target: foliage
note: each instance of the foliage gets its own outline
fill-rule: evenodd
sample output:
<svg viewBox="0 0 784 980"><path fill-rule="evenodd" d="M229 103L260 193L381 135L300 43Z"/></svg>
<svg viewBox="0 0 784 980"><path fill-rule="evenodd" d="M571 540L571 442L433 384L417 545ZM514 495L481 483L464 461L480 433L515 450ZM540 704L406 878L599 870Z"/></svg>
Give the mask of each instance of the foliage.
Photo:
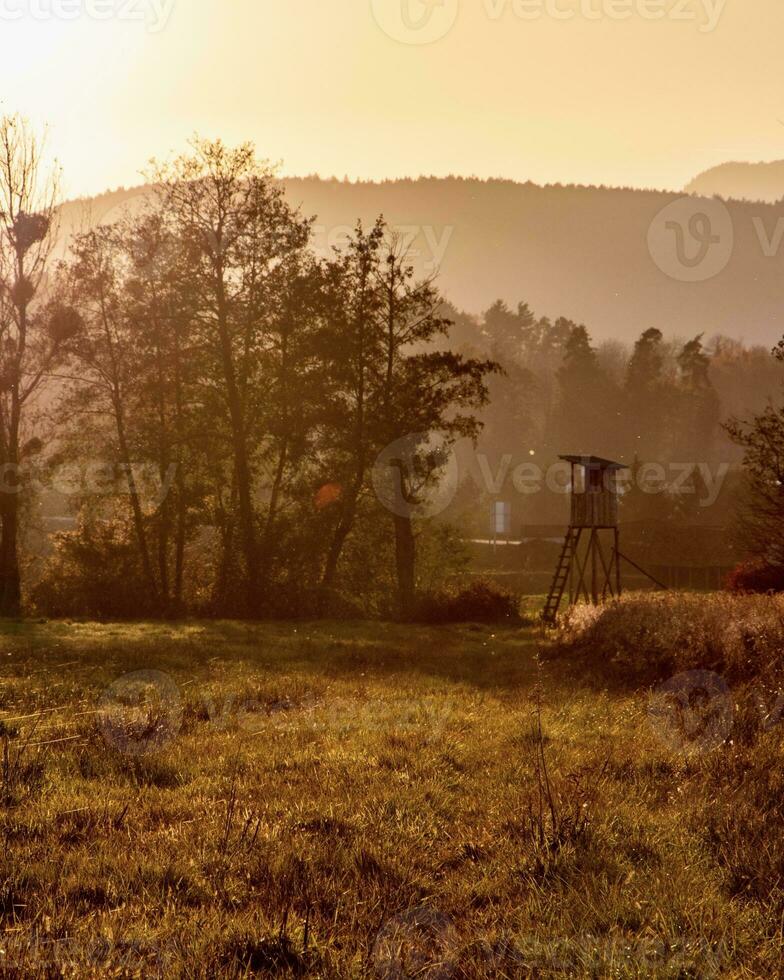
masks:
<svg viewBox="0 0 784 980"><path fill-rule="evenodd" d="M415 622L428 623L466 622L508 624L512 625L520 622L519 609L519 596L500 589L490 583L478 580L464 587L432 593L421 598L414 612L413 618Z"/></svg>
<svg viewBox="0 0 784 980"><path fill-rule="evenodd" d="M138 619L160 610L147 589L136 546L127 519L82 521L75 532L59 532L55 537L53 554L47 559L42 575L34 587L31 599L36 608L47 616L75 616L104 619Z"/></svg>
<svg viewBox="0 0 784 980"><path fill-rule="evenodd" d="M770 565L760 560L750 559L739 564L730 574L727 581L727 587L731 592L742 593L769 593L784 592L784 567Z"/></svg>
<svg viewBox="0 0 784 980"><path fill-rule="evenodd" d="M84 319L60 409L69 422L61 436L70 453L84 457L84 429L91 430L90 453L98 447L124 472L126 483L114 503L126 506L150 602L162 613L183 609L189 557L204 528L213 535L212 598L205 608L213 614L298 617L341 605L345 612L378 606L376 575L354 582L347 554L369 550L358 538L361 526L394 569L398 609L411 604L415 589L418 510L439 480L444 458L457 438L474 439L482 426L474 412L486 403L485 376L497 369L491 361L464 357L448 347L449 320L441 314L441 298L431 281L416 282L404 249L380 218L368 233L359 225L343 250L321 260L309 248L310 222L290 207L268 167L257 161L252 147L195 140L190 153L156 170L156 194L143 210L77 236L61 273L61 287ZM409 451L394 460L396 499L367 519L380 484L374 465L386 447L408 439ZM161 493L146 496L136 469L140 458L153 473ZM395 546L391 552L376 532L383 529Z"/></svg>
<svg viewBox="0 0 784 980"><path fill-rule="evenodd" d="M781 650L784 646L784 597L741 596L722 593L707 595L666 593L629 593L620 600L603 606L576 605L563 618L558 639L562 649L576 654L597 655L631 677L637 674L641 678L695 669L713 669L732 677L750 678L782 672Z"/></svg>
<svg viewBox="0 0 784 980"><path fill-rule="evenodd" d="M766 564L775 567L784 565L784 407L769 405L762 414L755 417L747 424L734 419L725 426L731 437L744 451L744 469L747 482L746 491L739 513L739 528L741 536L750 554Z"/></svg>

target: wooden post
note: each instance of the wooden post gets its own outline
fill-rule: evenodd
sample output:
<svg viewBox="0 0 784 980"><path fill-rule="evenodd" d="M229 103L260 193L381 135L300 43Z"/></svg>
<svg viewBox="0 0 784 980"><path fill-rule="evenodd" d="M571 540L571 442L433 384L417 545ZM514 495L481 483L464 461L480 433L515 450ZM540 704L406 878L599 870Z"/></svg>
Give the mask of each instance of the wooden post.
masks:
<svg viewBox="0 0 784 980"><path fill-rule="evenodd" d="M575 604L574 585L574 577L578 540L573 535L571 544L572 550L570 561L569 578L569 606L571 607Z"/></svg>

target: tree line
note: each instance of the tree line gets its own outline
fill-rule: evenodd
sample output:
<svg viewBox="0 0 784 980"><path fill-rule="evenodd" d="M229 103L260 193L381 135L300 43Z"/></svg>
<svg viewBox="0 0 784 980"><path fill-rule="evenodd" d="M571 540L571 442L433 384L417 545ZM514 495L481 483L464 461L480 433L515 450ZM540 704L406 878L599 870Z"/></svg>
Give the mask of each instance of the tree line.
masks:
<svg viewBox="0 0 784 980"><path fill-rule="evenodd" d="M495 359L504 370L489 378L489 402L480 414L484 424L477 449L487 457L486 470L493 473L512 473L515 463L533 458L547 467L562 452L592 453L620 460L631 468L633 489L622 499L621 520L662 520L679 524L723 526L739 547L762 562L784 569L782 470L784 427L779 399L784 378L784 341L774 351L720 335L708 338L701 334L681 339L667 337L656 325L643 328L633 346L615 340L595 342L584 325L563 317L554 320L536 315L524 301L512 308L500 299L478 318L452 311L461 350ZM507 484L492 489L512 502L516 533L525 524L564 523L564 496L546 492L522 498ZM475 534L487 535L489 505L477 479L450 516L471 524ZM679 488L656 493L641 491L638 476L651 464L677 465ZM703 466L722 474L720 493L716 501L703 485ZM500 463L506 454L515 457L505 470ZM685 480L681 476L687 466L693 470Z"/></svg>
<svg viewBox="0 0 784 980"><path fill-rule="evenodd" d="M117 463L114 493L76 488L77 530L59 536L38 587L38 600L52 612L72 607L103 614L167 614L189 608L241 615L327 613L351 591L351 580L381 572L389 612L408 616L415 600L418 536L412 520L454 440L476 438L495 362L452 351L442 299L432 281L416 281L402 248L381 217L370 230L359 226L346 246L324 260L309 248L311 221L292 208L252 146L195 140L186 154L153 170L153 192L143 208L74 236L66 259L51 269L51 249L56 230L56 188L40 172L41 146L16 117L0 124L0 180L3 198L0 425L2 463L16 474L17 485L0 499L0 612L18 612L22 594L19 531L27 505L25 460L40 457L39 467L55 467L65 459L105 459Z"/></svg>
<svg viewBox="0 0 784 980"><path fill-rule="evenodd" d="M725 338L670 340L655 326L644 328L632 349L614 341L596 345L582 323L536 316L526 304L496 303L480 318L450 308L431 279L417 280L401 243L381 218L326 259L311 248L312 221L290 206L271 170L257 160L253 147L196 140L184 156L154 168L144 205L73 236L65 259L56 262L58 180L43 168L41 145L18 117L0 120L0 510L0 613L17 613L25 595L51 614L160 615L190 610L221 615L312 615L363 610L410 617L418 595L466 558L459 539L482 529L487 500L466 499L465 482L446 521L420 521L421 508L442 474L451 449L476 445L491 458L511 453L548 462L564 451L594 453L631 463L651 460L708 461L746 455L751 514L777 513L768 452L774 409L747 425L721 423L771 390L782 375L770 354ZM79 464L67 497L77 518L76 528L55 536L52 554L29 544L46 504L30 473L52 473L65 463ZM670 501L637 496L641 516L678 517ZM560 512L542 499L526 502L525 521L560 520ZM96 461L109 465L98 493L85 474ZM747 534L750 549L772 539L758 530Z"/></svg>

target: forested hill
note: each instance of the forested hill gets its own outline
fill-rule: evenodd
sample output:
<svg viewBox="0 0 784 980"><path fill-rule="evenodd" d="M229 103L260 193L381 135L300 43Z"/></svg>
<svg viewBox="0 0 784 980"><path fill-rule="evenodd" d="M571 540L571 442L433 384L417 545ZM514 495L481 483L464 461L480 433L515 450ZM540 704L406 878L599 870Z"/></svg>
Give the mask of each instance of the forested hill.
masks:
<svg viewBox="0 0 784 980"><path fill-rule="evenodd" d="M381 212L393 226L402 227L413 240L418 271L426 272L438 265L442 292L456 306L472 313L484 310L498 297L515 304L522 298L542 314L567 316L587 324L594 337L633 340L647 327L658 327L668 335L721 334L770 345L784 333L784 244L775 256L768 255L782 207L733 201L727 203L734 244L725 269L704 282L685 282L664 273L652 258L648 243L649 227L661 210L682 195L661 192L574 186L539 186L508 181L444 178L355 183L315 178L286 179L287 194L307 215L317 215L316 244L325 249L359 218L369 224ZM84 223L86 208L99 220L142 191L137 188L66 205L62 224L65 231ZM701 245L686 234L686 255L694 255ZM724 205L694 200L693 211ZM686 229L689 212L675 215Z"/></svg>
<svg viewBox="0 0 784 980"><path fill-rule="evenodd" d="M784 161L754 163L742 162L729 162L709 169L698 175L686 188L687 193L709 196L717 195L725 199L730 198L751 201L779 202L784 198Z"/></svg>

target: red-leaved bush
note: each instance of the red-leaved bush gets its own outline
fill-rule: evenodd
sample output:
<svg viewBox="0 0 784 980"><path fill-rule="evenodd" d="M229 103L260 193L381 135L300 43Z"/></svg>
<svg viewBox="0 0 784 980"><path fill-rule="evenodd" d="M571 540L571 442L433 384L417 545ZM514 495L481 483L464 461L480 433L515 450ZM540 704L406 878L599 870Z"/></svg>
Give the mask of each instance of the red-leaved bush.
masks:
<svg viewBox="0 0 784 980"><path fill-rule="evenodd" d="M730 592L739 593L755 593L759 594L784 592L784 567L773 565L757 560L749 560L739 563L729 575L726 582L726 587Z"/></svg>

